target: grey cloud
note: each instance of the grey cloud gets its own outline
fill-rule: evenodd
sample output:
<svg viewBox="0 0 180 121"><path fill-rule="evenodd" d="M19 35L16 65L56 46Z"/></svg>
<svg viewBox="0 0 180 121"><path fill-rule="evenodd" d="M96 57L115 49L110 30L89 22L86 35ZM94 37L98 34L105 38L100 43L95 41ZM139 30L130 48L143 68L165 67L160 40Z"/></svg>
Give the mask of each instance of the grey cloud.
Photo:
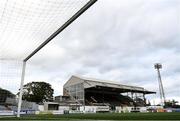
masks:
<svg viewBox="0 0 180 121"><path fill-rule="evenodd" d="M85 75L86 76L109 80L115 80L121 83L132 85L144 86L146 88L158 91L156 72L153 67L153 63L159 62L163 64L162 75L164 80L167 79L173 83L170 87L166 80L164 84L168 96L175 95L176 97L180 96L176 92L175 85L178 85L179 74L180 66L178 62L180 61L179 50L180 43L179 42L180 37L179 34L180 30L179 19L177 15L179 11L178 7L180 4L178 0L153 0L149 1L143 0L119 0L117 1L101 0L91 8L71 25L62 33L58 36L29 62L30 66L28 72L29 78L34 79L39 78L56 81L57 82L63 83L73 74ZM176 81L172 81L174 76Z"/></svg>

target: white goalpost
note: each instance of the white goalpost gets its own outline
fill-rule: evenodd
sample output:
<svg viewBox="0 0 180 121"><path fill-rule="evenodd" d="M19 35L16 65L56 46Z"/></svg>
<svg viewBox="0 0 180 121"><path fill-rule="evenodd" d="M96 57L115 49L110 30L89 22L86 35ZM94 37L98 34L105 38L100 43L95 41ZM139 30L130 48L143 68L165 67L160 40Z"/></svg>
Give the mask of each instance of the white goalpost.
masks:
<svg viewBox="0 0 180 121"><path fill-rule="evenodd" d="M20 88L18 100L17 117L20 117L21 108L23 91L23 87L25 78L26 62L30 59L40 50L52 40L67 27L74 21L90 7L98 0L2 0L0 3L0 47L0 60L7 60L12 59L21 62L22 66L21 79L20 84ZM0 66L1 72L8 70ZM0 81L4 81L0 76ZM0 88L2 88L1 86L0 84Z"/></svg>

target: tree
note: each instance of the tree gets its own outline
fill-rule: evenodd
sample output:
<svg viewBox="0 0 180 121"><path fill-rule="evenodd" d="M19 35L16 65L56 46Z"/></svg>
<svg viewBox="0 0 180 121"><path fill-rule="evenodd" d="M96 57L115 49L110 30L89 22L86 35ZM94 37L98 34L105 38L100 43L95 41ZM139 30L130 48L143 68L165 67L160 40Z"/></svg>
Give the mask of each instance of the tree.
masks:
<svg viewBox="0 0 180 121"><path fill-rule="evenodd" d="M15 95L9 91L5 89L0 88L0 104L4 104L5 103L7 98L15 98Z"/></svg>
<svg viewBox="0 0 180 121"><path fill-rule="evenodd" d="M180 105L178 105L178 101L175 101L174 99L172 100L166 101L165 103L165 107L178 108L180 108Z"/></svg>
<svg viewBox="0 0 180 121"><path fill-rule="evenodd" d="M23 87L23 94L22 99L28 101L39 103L47 101L51 101L53 99L53 95L54 91L49 83L43 82L32 82L25 84Z"/></svg>

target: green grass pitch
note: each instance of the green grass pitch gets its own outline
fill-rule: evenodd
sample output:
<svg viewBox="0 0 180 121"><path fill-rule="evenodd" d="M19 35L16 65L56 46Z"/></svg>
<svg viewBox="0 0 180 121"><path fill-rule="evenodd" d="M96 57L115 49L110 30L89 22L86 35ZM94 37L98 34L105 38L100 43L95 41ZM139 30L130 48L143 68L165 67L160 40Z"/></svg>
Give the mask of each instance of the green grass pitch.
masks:
<svg viewBox="0 0 180 121"><path fill-rule="evenodd" d="M55 115L33 115L23 116L19 118L13 117L1 117L0 120L4 120L2 121L9 120L41 120L45 121L54 120L77 120L75 121L82 120L87 120L91 121L96 120L180 120L180 113L98 113L96 114L73 114Z"/></svg>

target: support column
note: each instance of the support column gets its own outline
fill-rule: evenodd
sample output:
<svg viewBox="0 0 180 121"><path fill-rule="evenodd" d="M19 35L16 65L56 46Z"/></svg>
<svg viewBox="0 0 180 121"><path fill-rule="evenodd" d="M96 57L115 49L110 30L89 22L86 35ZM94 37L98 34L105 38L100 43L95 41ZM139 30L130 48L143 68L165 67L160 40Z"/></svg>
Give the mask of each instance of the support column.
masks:
<svg viewBox="0 0 180 121"><path fill-rule="evenodd" d="M85 97L85 92L84 83L82 83L83 89L83 113L85 113L85 100L86 102Z"/></svg>
<svg viewBox="0 0 180 121"><path fill-rule="evenodd" d="M20 113L22 101L23 87L25 75L26 61L23 61L22 73L21 78L20 92L19 95L18 108L17 113L17 117L20 117Z"/></svg>
<svg viewBox="0 0 180 121"><path fill-rule="evenodd" d="M144 92L143 95L144 104L146 107L146 100Z"/></svg>
<svg viewBox="0 0 180 121"><path fill-rule="evenodd" d="M133 96L134 94L135 93L131 92L131 97L134 101L134 97Z"/></svg>

